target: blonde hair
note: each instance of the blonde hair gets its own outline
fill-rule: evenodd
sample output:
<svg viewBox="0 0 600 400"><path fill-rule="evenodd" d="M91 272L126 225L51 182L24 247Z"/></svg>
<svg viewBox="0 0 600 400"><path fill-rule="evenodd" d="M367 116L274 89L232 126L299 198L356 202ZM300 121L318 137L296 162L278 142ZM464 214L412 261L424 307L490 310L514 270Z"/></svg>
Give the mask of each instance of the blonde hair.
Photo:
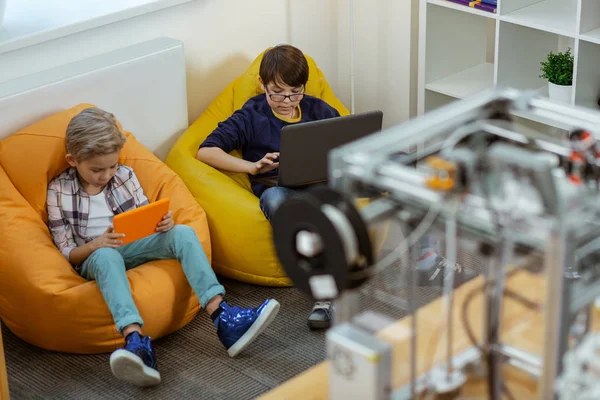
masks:
<svg viewBox="0 0 600 400"><path fill-rule="evenodd" d="M93 107L84 110L71 119L66 132L66 152L74 156L76 160L82 161L94 156L103 155L119 152L125 144L126 138L118 128L114 115L99 108Z"/></svg>

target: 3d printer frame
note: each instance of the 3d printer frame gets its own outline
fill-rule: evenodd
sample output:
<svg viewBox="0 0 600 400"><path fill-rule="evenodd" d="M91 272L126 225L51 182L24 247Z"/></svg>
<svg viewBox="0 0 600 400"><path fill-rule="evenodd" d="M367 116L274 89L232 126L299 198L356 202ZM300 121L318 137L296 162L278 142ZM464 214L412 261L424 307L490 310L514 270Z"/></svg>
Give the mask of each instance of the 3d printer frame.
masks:
<svg viewBox="0 0 600 400"><path fill-rule="evenodd" d="M373 201L359 213L367 225L395 214L409 225L417 227L433 208L437 209L432 225L448 230L448 219L464 234L468 234L480 241L500 246L503 250L498 253L499 262L485 277L487 285L484 346L489 354L490 399L500 399L502 381L500 365L507 358L516 360L530 372L540 375L539 397L545 400L556 397L555 381L561 370L561 362L568 346L569 329L578 311L589 306L600 293L600 275L593 270L581 270L579 260L600 251L600 226L592 221L600 215L600 199L597 176L595 185L586 183L579 193L569 196L557 184L553 173L557 166L552 160L568 160L574 149L565 137L551 137L526 128L511 121L514 116L522 117L561 127L570 132L586 130L597 140L600 136L600 113L574 106L556 104L537 96L534 92L501 89L486 91L467 99L449 104L406 123L336 149L330 153L329 187L353 199L360 193L376 192L388 194L383 198ZM541 205L533 215L523 211L516 222L501 200L495 205L471 193L461 193L459 207L449 199L449 191L433 188L423 173L417 173L414 166L434 154L454 155L447 150L475 132L484 132L493 137L502 138L501 143L481 147L468 156L467 164L472 167L483 151L488 164L487 173L516 168L526 172L532 179L541 198ZM504 268L511 263L517 247L542 254L548 283L546 303L545 342L543 360L503 345L498 338L503 290ZM354 290L342 290L337 298L338 322L349 321L357 308ZM416 348L413 333L411 388L411 398L415 395L417 378L414 369ZM367 266L354 273L357 279L376 272ZM468 183L463 170L463 185ZM553 157L536 156L546 153ZM458 156L453 160L466 161Z"/></svg>

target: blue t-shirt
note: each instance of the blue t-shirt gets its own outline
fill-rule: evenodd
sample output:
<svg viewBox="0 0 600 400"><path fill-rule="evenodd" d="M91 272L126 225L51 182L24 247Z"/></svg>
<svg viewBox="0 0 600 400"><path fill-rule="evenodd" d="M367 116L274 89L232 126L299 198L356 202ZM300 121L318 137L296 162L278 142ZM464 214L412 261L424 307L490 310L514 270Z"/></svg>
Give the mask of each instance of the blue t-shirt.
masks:
<svg viewBox="0 0 600 400"><path fill-rule="evenodd" d="M280 134L283 127L292 123L313 121L340 116L338 111L320 99L306 95L299 104L301 117L291 120L275 114L268 103L265 94L260 94L248 100L241 109L237 110L232 116L222 122L218 126L203 142L199 147L218 147L227 153L237 149L241 149L243 159L252 162L256 162L263 158L267 153L280 151ZM259 197L267 187L265 184L257 182L256 179L277 177L278 172L277 168L265 174L250 176L253 192Z"/></svg>

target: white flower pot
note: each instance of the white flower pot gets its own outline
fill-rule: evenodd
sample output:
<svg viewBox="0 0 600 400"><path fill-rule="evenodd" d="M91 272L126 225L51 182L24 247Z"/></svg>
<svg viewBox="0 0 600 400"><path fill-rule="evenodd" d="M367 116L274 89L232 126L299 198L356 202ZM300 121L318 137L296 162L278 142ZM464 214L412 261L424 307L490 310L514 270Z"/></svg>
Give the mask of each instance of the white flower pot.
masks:
<svg viewBox="0 0 600 400"><path fill-rule="evenodd" d="M572 95L572 85L567 86L554 84L548 81L548 88L549 98L553 101L564 103L571 103Z"/></svg>
<svg viewBox="0 0 600 400"><path fill-rule="evenodd" d="M0 0L0 29L2 29L3 25L6 7L7 0Z"/></svg>

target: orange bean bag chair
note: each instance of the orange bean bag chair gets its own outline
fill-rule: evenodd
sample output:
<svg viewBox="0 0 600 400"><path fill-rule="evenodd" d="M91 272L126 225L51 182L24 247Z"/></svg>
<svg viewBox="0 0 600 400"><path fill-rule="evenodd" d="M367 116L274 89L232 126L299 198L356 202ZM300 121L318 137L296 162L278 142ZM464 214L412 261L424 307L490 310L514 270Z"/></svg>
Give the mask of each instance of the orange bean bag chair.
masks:
<svg viewBox="0 0 600 400"><path fill-rule="evenodd" d="M92 105L82 104L68 110L55 114L0 141L0 282L0 316L7 327L19 337L36 346L50 350L77 353L99 353L112 351L124 343L117 331L111 315L95 282L81 278L55 246L47 226L46 195L47 185L51 179L67 168L64 139L67 125L73 116ZM173 260L151 262L127 272L135 302L145 323L144 332L154 338L164 336L181 328L191 321L199 311L199 303L187 281L179 263ZM141 144L128 132L124 132L128 139L120 155L120 162L133 168L150 202L169 196L176 223L188 225L195 230L210 260L211 247L206 215L179 177Z"/></svg>

